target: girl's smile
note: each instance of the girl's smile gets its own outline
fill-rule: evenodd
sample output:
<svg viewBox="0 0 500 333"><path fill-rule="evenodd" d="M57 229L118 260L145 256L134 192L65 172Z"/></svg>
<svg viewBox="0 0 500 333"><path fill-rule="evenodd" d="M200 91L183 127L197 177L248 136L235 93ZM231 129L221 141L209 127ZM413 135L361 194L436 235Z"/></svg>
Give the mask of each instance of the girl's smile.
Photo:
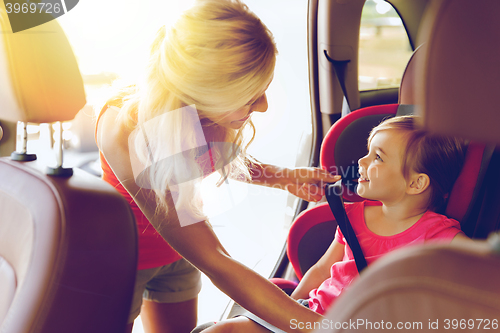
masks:
<svg viewBox="0 0 500 333"><path fill-rule="evenodd" d="M358 183L367 182L368 182L370 181L362 176L361 175L358 179Z"/></svg>

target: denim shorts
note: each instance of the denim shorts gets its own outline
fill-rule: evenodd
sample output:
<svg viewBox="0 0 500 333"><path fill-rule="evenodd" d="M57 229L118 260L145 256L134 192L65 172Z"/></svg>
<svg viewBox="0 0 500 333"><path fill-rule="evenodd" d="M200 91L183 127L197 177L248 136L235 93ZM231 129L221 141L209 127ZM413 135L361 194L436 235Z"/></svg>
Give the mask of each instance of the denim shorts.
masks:
<svg viewBox="0 0 500 333"><path fill-rule="evenodd" d="M181 259L173 263L163 266L155 268L140 270L137 272L134 293L128 323L132 323L140 313L143 298L152 301L162 303L177 303L187 301L196 298L201 289L201 273L185 259Z"/></svg>

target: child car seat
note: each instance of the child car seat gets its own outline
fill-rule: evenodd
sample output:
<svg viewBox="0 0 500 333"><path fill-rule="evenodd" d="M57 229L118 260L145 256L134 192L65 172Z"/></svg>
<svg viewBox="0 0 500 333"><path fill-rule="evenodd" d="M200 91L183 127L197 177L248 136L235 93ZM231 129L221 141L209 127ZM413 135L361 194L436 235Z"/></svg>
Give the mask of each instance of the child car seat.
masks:
<svg viewBox="0 0 500 333"><path fill-rule="evenodd" d="M365 155L367 151L367 139L372 128L387 118L412 113L414 100L413 89L413 78L416 61L423 53L422 46L415 50L406 68L401 82L399 104L392 104L368 107L354 111L337 121L330 129L326 135L321 146L320 159L321 167L333 173L342 175L343 191L344 200L353 202L364 200L356 194L355 187L358 183L354 181L358 178L358 159ZM290 229L287 241L287 255L296 275L299 280L303 277L304 273L321 258L333 240L337 224L327 203L322 203L301 213L296 219ZM474 236L475 220L471 213L477 198L480 197L481 184L495 146L476 143L470 143L466 155L464 166L450 194L447 204L445 214L460 221L464 232L470 237ZM281 279L271 279L289 294L294 288L297 282L292 282Z"/></svg>

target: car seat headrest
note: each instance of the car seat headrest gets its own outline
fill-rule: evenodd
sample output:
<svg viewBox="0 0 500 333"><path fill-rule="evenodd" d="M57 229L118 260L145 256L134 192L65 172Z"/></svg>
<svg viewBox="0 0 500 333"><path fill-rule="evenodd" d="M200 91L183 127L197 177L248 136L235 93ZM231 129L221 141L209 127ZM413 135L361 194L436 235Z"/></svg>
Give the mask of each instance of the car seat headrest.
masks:
<svg viewBox="0 0 500 333"><path fill-rule="evenodd" d="M371 129L385 119L396 115L398 108L398 104L390 104L370 107L359 109L343 117L334 124L330 129L323 140L320 152L320 164L322 168L334 174L341 175L344 190L343 197L348 201L360 201L364 200L356 194L357 179L359 178L358 169L358 159L365 155L367 151L367 140Z"/></svg>
<svg viewBox="0 0 500 333"><path fill-rule="evenodd" d="M0 36L0 98L2 102L2 108L0 108L0 119L14 122L18 121L38 123L47 123L71 120L86 103L82 77L80 73L76 59L68 40L59 24L54 20L22 32L12 33L6 12L2 9L0 13L0 24L3 32Z"/></svg>
<svg viewBox="0 0 500 333"><path fill-rule="evenodd" d="M500 121L500 112L498 112L498 87L500 83L500 21L497 16L500 11L500 1L439 0L430 2L425 14L419 35L419 40L425 40L427 45L422 59L417 63L416 94L418 104L422 106L422 120L425 127L434 132L463 137L481 142L500 143L500 133L497 128Z"/></svg>
<svg viewBox="0 0 500 333"><path fill-rule="evenodd" d="M417 59L423 56L423 49L425 46L425 44L418 46L412 54L403 73L399 89L399 105L415 105L416 103L415 95L414 90L415 86L416 64L418 60Z"/></svg>

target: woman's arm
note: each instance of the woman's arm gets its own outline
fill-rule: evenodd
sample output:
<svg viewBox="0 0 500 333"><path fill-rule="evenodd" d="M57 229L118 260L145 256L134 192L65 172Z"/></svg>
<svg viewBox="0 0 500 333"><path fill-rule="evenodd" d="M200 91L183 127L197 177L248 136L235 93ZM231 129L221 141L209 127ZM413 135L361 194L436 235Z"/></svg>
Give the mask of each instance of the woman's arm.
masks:
<svg viewBox="0 0 500 333"><path fill-rule="evenodd" d="M125 136L116 143L111 144L98 135L98 144L111 168L124 187L129 193L150 222L173 248L181 255L208 276L215 285L239 304L260 317L287 332L307 331L309 330L292 330L289 322L293 319L299 321L312 323L321 319L320 315L298 304L281 290L269 281L242 264L230 257L219 241L209 224L205 220L181 228L171 195L167 193L167 198L170 208L168 214L162 213L157 213L156 199L153 191L141 188L134 181L132 169L128 155L127 135L117 130L116 136Z"/></svg>
<svg viewBox="0 0 500 333"><path fill-rule="evenodd" d="M305 299L309 298L309 292L314 289L319 287L326 279L330 278L330 270L332 265L336 262L341 261L344 255L344 251L345 245L341 244L335 240L334 240L328 249L318 262L309 269L304 276L297 287L292 294L291 297L295 299Z"/></svg>
<svg viewBox="0 0 500 333"><path fill-rule="evenodd" d="M303 322L312 322L320 320L321 316L309 310L295 302L280 289L270 282L247 267L230 257L219 241L209 224L205 221L201 221L192 225L181 227L174 209L170 209L170 213L166 216L159 214L155 214L156 207L153 195L146 190L139 189L134 199L151 223L173 248L180 254L209 277L216 286L242 306L267 321L285 331L292 331L289 324L292 319ZM134 193L135 182L131 182L125 186L130 193Z"/></svg>
<svg viewBox="0 0 500 333"><path fill-rule="evenodd" d="M325 194L324 186L328 183L332 183L341 179L341 176L331 174L327 171L320 168L309 167L291 168L285 168L263 163L257 164L253 163L249 163L252 178L251 182L255 184L288 190L291 193L307 201L320 201Z"/></svg>

